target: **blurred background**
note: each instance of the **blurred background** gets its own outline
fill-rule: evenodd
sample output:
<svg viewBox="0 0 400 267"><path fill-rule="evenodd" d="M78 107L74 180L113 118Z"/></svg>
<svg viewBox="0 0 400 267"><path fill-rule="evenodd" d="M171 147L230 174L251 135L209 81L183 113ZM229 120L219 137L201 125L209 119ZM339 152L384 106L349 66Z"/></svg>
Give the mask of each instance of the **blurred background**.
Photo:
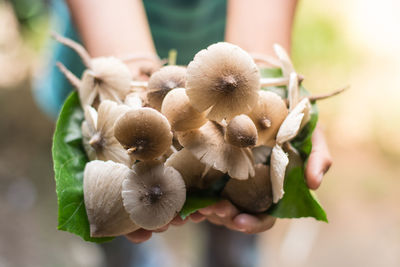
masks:
<svg viewBox="0 0 400 267"><path fill-rule="evenodd" d="M352 88L340 96L319 102L321 124L325 130L334 161L333 165L317 193L328 214L329 224L317 222L312 219L279 220L271 230L259 236L261 258L258 266L400 266L400 143L400 1L394 0L301 0L295 22L292 53L297 70L305 76L304 85L313 93L323 93L349 84ZM84 242L71 234L57 231L57 205L51 158L51 140L55 122L40 112L33 99L31 85L36 73L41 70L41 59L44 54L50 26L46 1L17 0L10 2L0 1L0 267L17 266L101 266L103 256L98 246ZM196 266L193 262L201 262L198 245L203 235L200 230L189 223L180 229L172 228L165 233L153 236L164 246L174 266ZM168 240L172 235L175 242Z"/></svg>

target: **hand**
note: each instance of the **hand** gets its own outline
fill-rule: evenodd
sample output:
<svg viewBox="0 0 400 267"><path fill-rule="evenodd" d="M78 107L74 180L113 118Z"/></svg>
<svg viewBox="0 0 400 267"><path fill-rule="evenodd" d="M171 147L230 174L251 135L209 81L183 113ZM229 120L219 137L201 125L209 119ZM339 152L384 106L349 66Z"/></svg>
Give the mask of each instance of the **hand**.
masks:
<svg viewBox="0 0 400 267"><path fill-rule="evenodd" d="M313 134L312 139L312 150L307 163L305 171L306 181L309 188L315 190L319 187L322 181L323 176L329 169L332 164L332 160L323 132L318 125Z"/></svg>
<svg viewBox="0 0 400 267"><path fill-rule="evenodd" d="M217 225L223 225L229 229L246 233L253 234L263 232L271 228L276 220L275 218L266 214L261 214L253 215L240 212L230 201L226 200L222 200L215 204L199 210L198 213L205 216L208 221Z"/></svg>
<svg viewBox="0 0 400 267"><path fill-rule="evenodd" d="M142 229L142 228L135 231L124 236L133 243L141 243L146 241L150 239L153 233L153 232L158 233L160 233L166 231L169 227L171 225L175 226L179 226L185 224L188 220L189 219L182 220L180 216L178 214L170 223L158 229L154 230L148 230Z"/></svg>

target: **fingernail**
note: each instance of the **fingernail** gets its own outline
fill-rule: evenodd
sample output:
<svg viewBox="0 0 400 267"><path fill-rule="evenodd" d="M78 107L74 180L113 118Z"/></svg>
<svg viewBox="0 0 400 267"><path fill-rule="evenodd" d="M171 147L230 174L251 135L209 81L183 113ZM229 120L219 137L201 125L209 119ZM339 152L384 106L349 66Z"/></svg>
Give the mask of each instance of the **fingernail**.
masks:
<svg viewBox="0 0 400 267"><path fill-rule="evenodd" d="M224 216L225 218L226 214L222 212L220 212L218 213L217 211L216 215L223 218Z"/></svg>
<svg viewBox="0 0 400 267"><path fill-rule="evenodd" d="M321 183L324 175L324 172L322 172L318 174L317 178L319 183Z"/></svg>

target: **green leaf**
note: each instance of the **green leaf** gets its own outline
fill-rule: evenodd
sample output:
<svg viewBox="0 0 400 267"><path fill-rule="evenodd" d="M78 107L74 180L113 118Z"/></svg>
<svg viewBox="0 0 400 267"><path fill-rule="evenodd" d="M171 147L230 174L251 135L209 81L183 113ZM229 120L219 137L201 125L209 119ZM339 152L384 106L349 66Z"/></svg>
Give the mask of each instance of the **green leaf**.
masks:
<svg viewBox="0 0 400 267"><path fill-rule="evenodd" d="M219 198L214 196L206 196L195 194L194 195L188 194L186 201L180 213L181 218L184 219L190 215L191 214L195 212L199 209L209 206L218 202Z"/></svg>
<svg viewBox="0 0 400 267"><path fill-rule="evenodd" d="M85 165L88 160L84 151L82 144L81 124L84 117L79 101L77 93L73 92L66 100L63 106L57 122L56 129L54 134L52 151L58 202L58 229L73 233L83 238L84 240L99 243L112 240L114 238L91 238L89 224L84 203L83 192L83 173Z"/></svg>
<svg viewBox="0 0 400 267"><path fill-rule="evenodd" d="M289 218L312 217L316 219L321 221L328 222L326 214L313 193L308 188L304 179L304 171L302 167L293 168L286 176L284 183L284 189L285 193L282 199L275 205L271 207L268 211L268 213L275 217L282 218Z"/></svg>

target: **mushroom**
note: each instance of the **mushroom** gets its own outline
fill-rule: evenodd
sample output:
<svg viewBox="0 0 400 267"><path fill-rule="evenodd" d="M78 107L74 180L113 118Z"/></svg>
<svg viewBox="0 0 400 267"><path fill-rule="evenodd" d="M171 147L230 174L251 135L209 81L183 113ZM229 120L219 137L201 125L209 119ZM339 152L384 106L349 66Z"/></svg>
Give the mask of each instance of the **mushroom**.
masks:
<svg viewBox="0 0 400 267"><path fill-rule="evenodd" d="M136 92L131 92L133 93L130 93L125 97L124 104L128 106L133 109L137 109L142 107L143 106L143 102L141 96L140 98L140 94Z"/></svg>
<svg viewBox="0 0 400 267"><path fill-rule="evenodd" d="M177 132L178 140L182 146L189 150L192 154L204 164L222 172L227 173L233 178L241 180L245 180L254 175L253 159L250 148L240 148L225 142L224 137L224 133L225 129L219 124L213 121L210 121L198 129L184 132Z"/></svg>
<svg viewBox="0 0 400 267"><path fill-rule="evenodd" d="M172 90L166 95L162 104L161 111L167 118L169 121L173 130L178 131L184 131L189 130L196 129L205 124L207 121L204 111L203 113L198 112L191 104L184 88L178 88Z"/></svg>
<svg viewBox="0 0 400 267"><path fill-rule="evenodd" d="M285 119L288 113L286 105L282 98L273 92L265 91L258 91L259 97L257 102L255 106L248 115L253 121L258 131L258 135L257 146L262 145L270 146L272 147L275 143L276 136L280 127L282 123Z"/></svg>
<svg viewBox="0 0 400 267"><path fill-rule="evenodd" d="M177 170L182 176L184 180L187 189L196 188L204 189L208 187L223 176L223 173L208 166L203 163L198 159L187 149L183 148L170 156L165 163L166 166L170 166Z"/></svg>
<svg viewBox="0 0 400 267"><path fill-rule="evenodd" d="M257 101L257 92L260 88L260 75L257 67L250 55L239 47L229 43L220 42L212 45L196 54L193 60L189 64L187 68L186 87L188 96L193 107L200 112L206 111L211 108L208 112L207 116L210 120L214 120L220 122L224 119L230 120L237 115L247 113Z"/></svg>
<svg viewBox="0 0 400 267"><path fill-rule="evenodd" d="M284 188L283 190L286 168L289 162L288 156L286 154L283 150L280 145L275 145L272 150L271 156L270 167L270 173L272 186L273 198L273 202L276 203L283 197L284 193Z"/></svg>
<svg viewBox="0 0 400 267"><path fill-rule="evenodd" d="M82 105L92 105L97 97L99 97L100 102L104 100L111 100L116 102L122 104L125 97L130 91L132 77L129 68L120 60L114 57L99 57L91 60L92 68L85 71L82 77L81 88L79 88L79 94Z"/></svg>
<svg viewBox="0 0 400 267"><path fill-rule="evenodd" d="M164 154L171 146L173 137L170 125L164 115L152 108L140 108L135 110L131 110L127 112L116 121L114 132L115 137L118 141L127 151L132 158L140 160L152 160Z"/></svg>
<svg viewBox="0 0 400 267"><path fill-rule="evenodd" d="M293 139L298 133L300 129L302 121L303 121L305 112L310 112L311 105L308 98L303 98L286 117L280 126L279 130L276 136L276 142L280 145Z"/></svg>
<svg viewBox="0 0 400 267"><path fill-rule="evenodd" d="M261 164L257 164L255 167L255 176L243 181L238 180L234 179L230 179L225 186L222 194L226 196L229 200L241 209L246 212L254 213L258 213L266 211L272 204L272 189L270 177L269 172L269 166Z"/></svg>
<svg viewBox="0 0 400 267"><path fill-rule="evenodd" d="M83 186L85 206L90 226L90 233L91 237L98 237L115 236L127 234L140 228L132 222L124 208L121 193L123 180L133 175L132 171L124 165L110 161L103 161L95 160L86 164L84 172Z"/></svg>
<svg viewBox="0 0 400 267"><path fill-rule="evenodd" d="M128 67L120 59L113 57L107 57L91 58L85 48L81 45L72 40L53 33L52 36L59 42L73 49L81 58L83 62L88 69L84 72L81 81L77 78L60 63L57 65L61 71L74 86L78 86L78 91L82 107L88 105L90 106L96 103L97 97L100 102L104 100L111 100L121 104L126 95L129 93L131 84L132 76Z"/></svg>
<svg viewBox="0 0 400 267"><path fill-rule="evenodd" d="M100 105L97 113L95 109L89 106L85 106L85 120L82 125L83 144L89 159L92 160L97 159L105 161L110 160L130 166L131 164L131 159L123 148L114 137L114 124L117 119L129 110L129 107L123 105L119 105L113 101L105 100Z"/></svg>
<svg viewBox="0 0 400 267"><path fill-rule="evenodd" d="M161 106L164 98L169 91L176 88L181 88L185 86L186 68L179 66L165 66L153 74L150 78L148 83L147 94L147 99L149 106L158 110L159 111L161 110Z"/></svg>
<svg viewBox="0 0 400 267"><path fill-rule="evenodd" d="M153 230L162 227L170 222L182 208L186 198L186 193L185 184L181 176L178 171L171 167L167 167L162 163L158 161L137 162L133 167L133 175L128 177L123 181L122 190L123 205L130 216L131 220L141 227L148 230Z"/></svg>
<svg viewBox="0 0 400 267"><path fill-rule="evenodd" d="M225 137L226 141L231 144L238 147L250 147L255 146L258 138L257 129L252 120L246 115L242 114L234 117L228 124L226 128Z"/></svg>

